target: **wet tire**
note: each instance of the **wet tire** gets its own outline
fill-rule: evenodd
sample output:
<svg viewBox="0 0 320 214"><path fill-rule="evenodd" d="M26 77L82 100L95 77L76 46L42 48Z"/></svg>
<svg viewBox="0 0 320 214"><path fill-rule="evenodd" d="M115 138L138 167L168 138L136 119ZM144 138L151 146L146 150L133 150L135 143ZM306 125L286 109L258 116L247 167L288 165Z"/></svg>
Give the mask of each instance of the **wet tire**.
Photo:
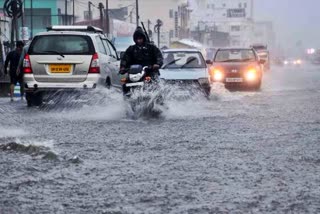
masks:
<svg viewBox="0 0 320 214"><path fill-rule="evenodd" d="M33 101L35 106L41 106L43 102L43 98L42 93L38 93L34 94L34 98L33 99L35 100Z"/></svg>
<svg viewBox="0 0 320 214"><path fill-rule="evenodd" d="M106 79L105 87L108 89L111 89L111 81L109 77Z"/></svg>
<svg viewBox="0 0 320 214"><path fill-rule="evenodd" d="M206 84L201 86L203 92L206 97L209 97L211 93L211 86Z"/></svg>
<svg viewBox="0 0 320 214"><path fill-rule="evenodd" d="M27 92L26 91L26 95L24 96L26 96L27 106L30 107L32 106L32 99L33 93Z"/></svg>
<svg viewBox="0 0 320 214"><path fill-rule="evenodd" d="M211 93L211 87L209 86L204 88L204 92L206 97L209 97Z"/></svg>
<svg viewBox="0 0 320 214"><path fill-rule="evenodd" d="M253 86L253 90L258 91L261 89L261 81L262 83L261 79L257 84Z"/></svg>
<svg viewBox="0 0 320 214"><path fill-rule="evenodd" d="M43 101L43 98L42 93L37 93L27 92L26 95L27 106L30 107L34 106L38 106L42 105Z"/></svg>

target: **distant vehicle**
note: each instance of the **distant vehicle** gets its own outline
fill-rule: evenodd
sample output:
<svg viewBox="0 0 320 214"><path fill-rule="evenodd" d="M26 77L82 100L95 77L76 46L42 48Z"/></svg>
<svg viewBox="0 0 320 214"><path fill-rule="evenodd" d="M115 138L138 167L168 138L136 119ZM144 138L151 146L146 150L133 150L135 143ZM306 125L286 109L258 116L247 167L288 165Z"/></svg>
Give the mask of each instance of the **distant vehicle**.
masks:
<svg viewBox="0 0 320 214"><path fill-rule="evenodd" d="M213 82L220 82L224 83L226 87L239 86L246 86L256 90L260 89L262 81L263 71L261 64L265 63L265 60L259 58L257 54L254 49L240 48L224 48L218 50L216 54L211 68L210 69L210 80Z"/></svg>
<svg viewBox="0 0 320 214"><path fill-rule="evenodd" d="M203 91L205 95L209 95L211 90L208 71L206 62L203 57L202 53L196 49L167 49L163 51L164 64L160 70L161 78L165 83L174 85L183 90L189 87L193 86Z"/></svg>
<svg viewBox="0 0 320 214"><path fill-rule="evenodd" d="M43 95L48 92L75 89L90 89L95 88L99 83L108 86L111 84L108 72L119 70L119 59L114 47L104 34L102 30L91 26L53 26L48 28L48 32L43 32L36 35L33 39L24 60L23 67L26 96L28 106L41 104Z"/></svg>
<svg viewBox="0 0 320 214"><path fill-rule="evenodd" d="M129 46L134 45L134 42L132 36L128 37L115 37L112 42L113 42L114 45L117 51L118 55L121 59L122 56Z"/></svg>
<svg viewBox="0 0 320 214"><path fill-rule="evenodd" d="M316 50L314 54L312 55L311 59L311 63L315 65L320 65L320 50Z"/></svg>
<svg viewBox="0 0 320 214"><path fill-rule="evenodd" d="M206 58L204 59L209 60L213 60L213 59L218 48L206 48Z"/></svg>
<svg viewBox="0 0 320 214"><path fill-rule="evenodd" d="M285 59L283 62L284 65L287 66L291 65L294 66L300 66L302 64L302 60L299 58L287 58L289 59Z"/></svg>
<svg viewBox="0 0 320 214"><path fill-rule="evenodd" d="M270 70L270 63L271 65L270 60L271 62L270 58L270 54L266 45L258 44L254 44L250 47L252 48L256 51L260 59L263 59L265 61L264 66L264 70Z"/></svg>

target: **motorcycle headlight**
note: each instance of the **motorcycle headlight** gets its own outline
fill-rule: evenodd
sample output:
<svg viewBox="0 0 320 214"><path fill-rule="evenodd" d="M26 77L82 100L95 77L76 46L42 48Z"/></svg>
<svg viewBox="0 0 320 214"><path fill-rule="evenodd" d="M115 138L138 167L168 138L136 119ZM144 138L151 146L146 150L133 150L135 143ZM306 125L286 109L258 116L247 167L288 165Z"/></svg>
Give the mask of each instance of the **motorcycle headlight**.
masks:
<svg viewBox="0 0 320 214"><path fill-rule="evenodd" d="M142 74L130 74L129 77L130 81L135 82L139 81L142 77Z"/></svg>

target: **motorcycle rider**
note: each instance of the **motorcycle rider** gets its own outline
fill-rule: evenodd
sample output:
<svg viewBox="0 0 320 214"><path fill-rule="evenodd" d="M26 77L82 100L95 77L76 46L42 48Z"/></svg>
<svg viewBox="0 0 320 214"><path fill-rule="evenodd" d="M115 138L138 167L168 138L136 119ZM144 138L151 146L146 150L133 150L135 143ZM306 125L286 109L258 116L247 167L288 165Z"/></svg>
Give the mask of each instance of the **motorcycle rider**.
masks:
<svg viewBox="0 0 320 214"><path fill-rule="evenodd" d="M160 74L159 69L163 64L163 57L161 51L154 45L149 43L145 34L141 27L137 27L133 35L133 39L135 43L135 45L130 46L125 52L121 59L120 66L120 74L125 74L131 65L136 65L147 66L151 68L149 72L150 76L153 80L156 80ZM123 85L123 91L125 94L129 90Z"/></svg>

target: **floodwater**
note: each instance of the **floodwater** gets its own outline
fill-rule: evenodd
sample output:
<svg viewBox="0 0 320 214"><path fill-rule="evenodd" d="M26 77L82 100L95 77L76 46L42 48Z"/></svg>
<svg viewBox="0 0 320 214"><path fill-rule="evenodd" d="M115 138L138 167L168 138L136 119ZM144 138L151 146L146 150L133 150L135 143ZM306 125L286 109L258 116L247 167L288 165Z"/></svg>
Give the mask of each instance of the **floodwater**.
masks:
<svg viewBox="0 0 320 214"><path fill-rule="evenodd" d="M243 91L231 93L219 84L213 86L213 93L210 100L196 96L188 100L168 100L160 118L130 118L127 113L128 106L118 91L102 89L84 98L91 102L82 102L81 98L76 100L66 98L68 105L49 104L44 108L27 108L24 101L17 101L10 103L8 98L0 98L0 213L185 213L320 213L320 67L305 66L300 68L287 68L275 67L269 72L265 73L262 89L258 92Z"/></svg>

